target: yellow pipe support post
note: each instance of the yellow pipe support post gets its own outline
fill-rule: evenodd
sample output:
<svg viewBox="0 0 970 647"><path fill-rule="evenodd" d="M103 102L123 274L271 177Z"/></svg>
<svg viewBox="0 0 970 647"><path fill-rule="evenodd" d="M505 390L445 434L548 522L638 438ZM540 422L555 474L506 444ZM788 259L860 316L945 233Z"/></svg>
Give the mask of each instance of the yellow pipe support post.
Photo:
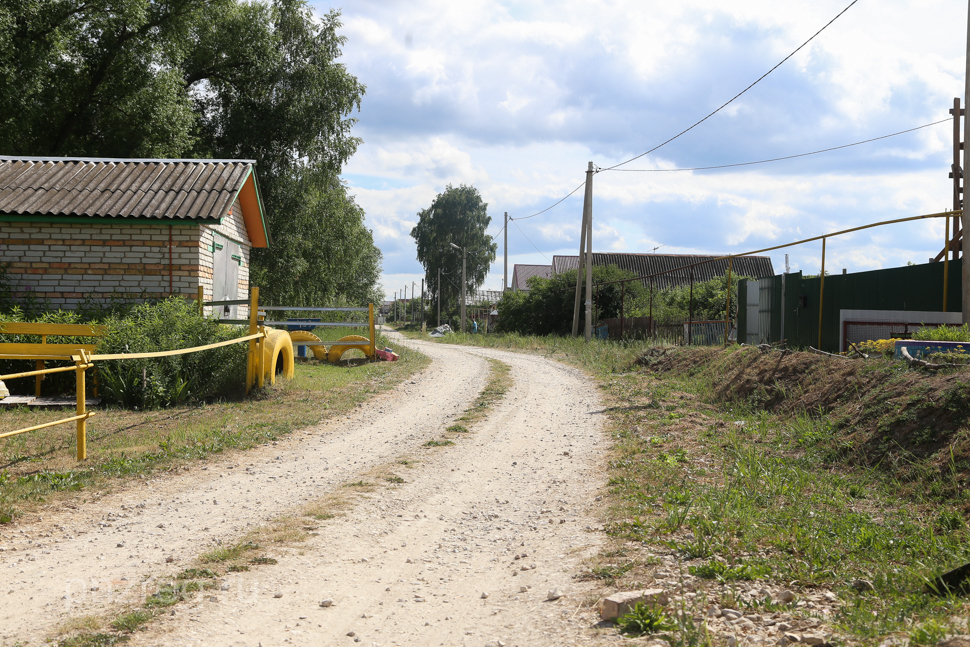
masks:
<svg viewBox="0 0 970 647"><path fill-rule="evenodd" d="M728 346L728 336L730 316L731 294L732 257L728 255L727 286L727 302L725 318L724 346Z"/></svg>
<svg viewBox="0 0 970 647"><path fill-rule="evenodd" d="M944 270L943 293L943 312L947 312L948 280L948 268L950 253L950 226L949 228L950 219L946 217L944 256Z"/></svg>
<svg viewBox="0 0 970 647"><path fill-rule="evenodd" d="M197 302L200 316L204 318L204 287L200 284L197 289Z"/></svg>
<svg viewBox="0 0 970 647"><path fill-rule="evenodd" d="M374 303L369 303L369 328L371 345L370 350L370 360L377 360L376 351L376 337L374 311Z"/></svg>
<svg viewBox="0 0 970 647"><path fill-rule="evenodd" d="M256 366L258 361L257 357L261 357L262 350L257 339L252 339L249 343L249 352L247 364L246 394L249 394L254 381ZM252 287L251 292L249 319L249 334L252 335L259 333L257 321L258 311L258 287Z"/></svg>
<svg viewBox="0 0 970 647"><path fill-rule="evenodd" d="M86 392L85 375L88 364L87 357L84 351L80 349L80 356L75 360L76 366L76 386L77 396L76 413L78 417L76 424L77 460L81 461L86 459Z"/></svg>
<svg viewBox="0 0 970 647"><path fill-rule="evenodd" d="M825 267L826 237L822 237L822 254L821 265L820 284L819 307L818 343L818 349L821 350L822 328L822 322L824 289ZM784 331L782 331L782 335L784 335Z"/></svg>

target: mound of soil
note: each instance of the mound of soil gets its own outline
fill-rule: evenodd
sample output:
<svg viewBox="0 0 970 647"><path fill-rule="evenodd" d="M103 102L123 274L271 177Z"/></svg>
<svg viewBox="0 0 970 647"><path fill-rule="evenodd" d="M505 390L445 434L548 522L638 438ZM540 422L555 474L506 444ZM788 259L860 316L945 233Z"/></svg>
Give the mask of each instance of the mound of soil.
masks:
<svg viewBox="0 0 970 647"><path fill-rule="evenodd" d="M668 349L645 353L637 363L656 373L699 379L710 402L739 405L791 416L807 414L826 421L832 437L827 440L833 458L843 462L871 465L891 463L899 474L919 479L934 478L945 472L951 477L970 474L970 369L963 367L930 373L889 359L850 360L795 351L762 352L754 347Z"/></svg>

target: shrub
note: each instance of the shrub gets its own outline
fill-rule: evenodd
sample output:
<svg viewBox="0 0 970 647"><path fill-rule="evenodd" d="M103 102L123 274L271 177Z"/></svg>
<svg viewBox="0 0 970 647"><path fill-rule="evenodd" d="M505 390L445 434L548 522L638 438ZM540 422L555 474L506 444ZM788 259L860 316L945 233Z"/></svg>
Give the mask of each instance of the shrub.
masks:
<svg viewBox="0 0 970 647"><path fill-rule="evenodd" d="M925 327L918 330L913 334L913 339L925 341L947 341L970 342L970 328L967 323L960 326L950 326L942 325L938 327Z"/></svg>
<svg viewBox="0 0 970 647"><path fill-rule="evenodd" d="M528 280L530 291L506 291L497 305L499 316L499 332L513 332L524 335L567 335L571 333L575 296L576 270L570 270L556 275L550 279L533 277ZM619 283L595 288L593 321L619 316L621 296L624 292ZM593 283L600 283L635 277L634 273L618 269L615 265L592 267ZM626 284L625 295L628 310L632 303L642 296L645 290L640 282L633 281ZM581 314L580 330L584 328L584 318ZM585 301L585 286L584 282L581 299Z"/></svg>
<svg viewBox="0 0 970 647"><path fill-rule="evenodd" d="M45 313L32 317L18 306L14 306L7 314L0 314L0 325L7 323L28 323L77 324L83 323L82 318L73 312L59 310ZM75 375L71 372L48 374L43 381L43 394L48 395L73 392L75 384ZM35 360L0 360L0 375L30 371L36 369ZM4 382L12 393L34 394L35 377L27 377ZM39 343L42 339L37 335L0 334L0 343ZM86 337L48 336L47 343L94 344L97 338ZM49 368L72 365L69 361L47 361L45 367Z"/></svg>
<svg viewBox="0 0 970 647"><path fill-rule="evenodd" d="M195 353L159 358L107 361L98 363L101 387L107 400L127 407L156 408L191 401L201 401L238 396L244 389L248 344L240 343ZM245 332L242 328L220 325L216 321L202 317L194 303L179 297L173 297L155 304L143 304L133 307L125 318L110 318L105 321L110 333L99 342L98 352L103 354L152 352L200 346L244 336Z"/></svg>

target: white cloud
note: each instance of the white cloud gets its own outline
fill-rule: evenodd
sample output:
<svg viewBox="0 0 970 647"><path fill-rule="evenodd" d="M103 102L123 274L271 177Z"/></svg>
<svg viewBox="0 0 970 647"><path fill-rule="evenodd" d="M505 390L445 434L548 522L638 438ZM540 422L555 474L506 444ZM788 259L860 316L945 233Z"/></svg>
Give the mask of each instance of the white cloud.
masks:
<svg viewBox="0 0 970 647"><path fill-rule="evenodd" d="M366 140L345 170L378 240L401 264L414 249L408 235L416 215L448 184L474 184L488 203L496 234L504 211L519 219L550 206L583 181L587 160L605 167L655 146L703 116L766 71L845 7L844 0L798 0L783 5L767 0L646 3L629 0L473 0L461 3L433 0L399 3L359 0L343 8L344 64L368 86L356 132ZM716 165L782 156L859 141L941 119L963 88L966 6L943 0L885 0L877 5L859 3L734 105L661 150L630 165L637 168L671 168ZM718 252L775 244L868 222L941 210L950 205L949 164L950 126L941 125L912 134L813 157L731 171L658 173L599 173L594 178L594 244L600 249ZM833 243L832 262L855 270L923 261L941 246L942 224L918 223ZM583 189L547 214L517 223L548 257L577 241ZM513 258L545 262L513 226L509 238ZM817 264L818 251L791 251L794 266ZM313 3L322 11L337 3L320 0Z"/></svg>

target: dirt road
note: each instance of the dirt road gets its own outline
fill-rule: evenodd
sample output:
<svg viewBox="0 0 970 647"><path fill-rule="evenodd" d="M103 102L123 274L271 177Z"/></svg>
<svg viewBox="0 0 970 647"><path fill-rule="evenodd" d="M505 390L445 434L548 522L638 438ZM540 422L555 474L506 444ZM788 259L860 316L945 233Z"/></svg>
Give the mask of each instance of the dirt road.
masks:
<svg viewBox="0 0 970 647"><path fill-rule="evenodd" d="M21 524L0 536L0 573L5 574L0 630L4 644L38 644L58 625L72 618L120 610L129 599L141 598L158 576L173 575L215 544L231 542L250 528L326 494L372 470L407 456L418 460L412 469L397 470L407 482L366 495L347 514L322 522L318 535L273 554L278 565L227 575L218 588L187 602L131 637L131 645L481 645L563 645L596 643L593 612L584 607L590 586L572 578L603 541L590 507L604 482L601 464L605 448L597 390L580 372L541 358L489 350L410 342L433 359L432 366L398 389L380 396L351 415L292 435L288 440L147 482L40 520ZM511 364L514 386L487 418L453 446L425 449L483 389L487 375L486 356ZM556 588L562 597L547 599Z"/></svg>

